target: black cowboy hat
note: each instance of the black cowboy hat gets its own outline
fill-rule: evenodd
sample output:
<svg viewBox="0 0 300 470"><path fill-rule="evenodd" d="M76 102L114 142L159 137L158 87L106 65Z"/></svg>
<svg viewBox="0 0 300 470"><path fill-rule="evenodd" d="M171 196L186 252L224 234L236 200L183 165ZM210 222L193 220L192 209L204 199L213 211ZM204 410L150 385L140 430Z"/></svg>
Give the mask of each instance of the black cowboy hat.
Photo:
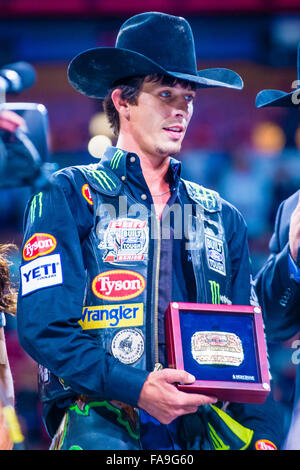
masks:
<svg viewBox="0 0 300 470"><path fill-rule="evenodd" d="M300 94L299 96L300 88L299 86L300 82L300 43L298 44L297 59L297 84L298 88L291 92L286 92L278 90L269 89L263 90L258 93L256 97L255 103L257 108L276 106L279 107L294 107L299 106L300 102Z"/></svg>
<svg viewBox="0 0 300 470"><path fill-rule="evenodd" d="M90 49L79 54L71 62L68 69L68 77L71 84L77 91L93 98L104 98L110 88L121 79L139 75L161 74L195 83L197 87L222 87L238 89L243 89L243 82L240 76L234 71L224 68L216 68L197 71L196 66L196 56L193 35L190 25L184 18L158 12L147 12L130 17L121 27L117 38L115 47L103 47Z"/></svg>

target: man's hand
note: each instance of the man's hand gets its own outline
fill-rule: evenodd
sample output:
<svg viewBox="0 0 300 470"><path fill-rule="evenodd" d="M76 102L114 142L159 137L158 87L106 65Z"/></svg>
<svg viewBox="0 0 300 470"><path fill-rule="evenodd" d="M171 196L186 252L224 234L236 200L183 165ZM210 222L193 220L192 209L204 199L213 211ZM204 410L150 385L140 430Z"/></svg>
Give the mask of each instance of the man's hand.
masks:
<svg viewBox="0 0 300 470"><path fill-rule="evenodd" d="M177 388L175 383L190 384L195 381L195 377L183 370L169 369L163 369L163 370L151 372L145 382L139 397L138 406L146 411L163 424L168 424L178 417L182 415L196 412L200 405L216 403L218 398L198 394L181 392Z"/></svg>
<svg viewBox="0 0 300 470"><path fill-rule="evenodd" d="M9 110L0 110L0 129L14 133L20 125L21 126L25 127L25 121L21 116L14 112Z"/></svg>
<svg viewBox="0 0 300 470"><path fill-rule="evenodd" d="M290 222L289 239L290 252L292 257L295 262L297 261L298 252L300 239L300 193L299 196L298 203L294 211L291 216Z"/></svg>

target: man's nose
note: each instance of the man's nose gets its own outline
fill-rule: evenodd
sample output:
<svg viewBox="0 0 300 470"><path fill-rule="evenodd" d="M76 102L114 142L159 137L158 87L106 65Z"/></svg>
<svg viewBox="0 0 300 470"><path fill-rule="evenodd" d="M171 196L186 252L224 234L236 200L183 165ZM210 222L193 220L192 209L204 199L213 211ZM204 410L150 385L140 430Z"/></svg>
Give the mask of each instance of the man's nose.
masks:
<svg viewBox="0 0 300 470"><path fill-rule="evenodd" d="M184 98L179 97L175 100L174 107L174 111L176 116L180 116L184 118L187 118L189 111L189 102Z"/></svg>

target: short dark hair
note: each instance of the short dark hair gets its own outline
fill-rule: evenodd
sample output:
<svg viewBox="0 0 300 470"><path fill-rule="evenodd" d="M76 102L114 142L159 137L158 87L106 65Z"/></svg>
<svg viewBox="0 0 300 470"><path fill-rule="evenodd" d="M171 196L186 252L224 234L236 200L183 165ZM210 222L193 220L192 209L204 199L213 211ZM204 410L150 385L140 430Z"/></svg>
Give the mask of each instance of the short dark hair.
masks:
<svg viewBox="0 0 300 470"><path fill-rule="evenodd" d="M111 97L112 93L115 89L122 89L121 95L122 99L126 99L131 104L137 104L137 99L144 82L159 82L163 85L172 86L179 84L185 88L197 89L195 83L180 79L171 76L156 74L152 75L142 76L136 76L121 80L115 83L113 87L109 91L103 102L104 111L108 119L110 125L115 135L118 136L120 129L120 123L119 114L115 107Z"/></svg>

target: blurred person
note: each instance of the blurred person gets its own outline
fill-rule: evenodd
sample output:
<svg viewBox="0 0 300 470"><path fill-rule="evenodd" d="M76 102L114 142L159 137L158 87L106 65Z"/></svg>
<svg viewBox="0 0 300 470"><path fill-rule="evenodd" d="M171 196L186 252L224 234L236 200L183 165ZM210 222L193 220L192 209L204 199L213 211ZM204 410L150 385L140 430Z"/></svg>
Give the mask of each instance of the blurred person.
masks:
<svg viewBox="0 0 300 470"><path fill-rule="evenodd" d="M12 287L10 281L9 266L6 257L9 249L15 248L14 245L8 244L0 246L0 381L1 393L0 397L4 394L6 399L5 405L14 406L14 391L13 380L7 353L4 329L5 323L5 312L14 315L16 314L17 295ZM3 404L0 398L0 450L10 450L13 448L13 444L10 433L9 427L5 419L3 412Z"/></svg>
<svg viewBox="0 0 300 470"><path fill-rule="evenodd" d="M5 324L5 313L7 313L15 315L16 311L17 295L11 285L9 271L9 266L6 257L9 250L16 247L11 244L2 244L0 247L0 376L2 391L7 399L7 402L14 407L14 388L12 375L7 352L4 328ZM8 110L0 111L0 130L14 133L20 126L24 126L25 122L18 114ZM0 450L11 450L13 447L13 442L11 438L9 427L3 415L3 403L1 403L0 414ZM5 145L0 138L0 150L3 154L7 152Z"/></svg>
<svg viewBox="0 0 300 470"><path fill-rule="evenodd" d="M54 174L50 188L32 196L26 209L21 276L17 318L20 344L39 364L39 382L45 426L52 441L50 448L60 450L89 449L131 450L138 449L276 449L281 443L281 433L277 412L270 398L264 405L229 403L225 411L215 397L178 391L176 383L194 383L195 377L185 371L168 368L163 316L170 301L240 304L253 304L246 224L240 213L215 192L181 179L179 162L170 156L178 153L192 114L196 89L216 86L240 89L243 83L237 74L227 69L197 70L193 36L189 23L183 18L151 11L131 17L121 26L115 48L98 48L83 52L73 59L69 67L69 79L74 88L88 96L104 100L104 108L118 139L117 146L108 148L99 164L66 168ZM178 227L173 220L168 225L168 218L176 203L179 208L192 207L188 235L175 237ZM205 242L213 234L222 248L217 268L207 261L209 250ZM186 247L186 243L194 238L202 241L195 249ZM211 285L220 285L220 299L216 299ZM197 220L202 225L196 227L196 212L203 214ZM169 227L171 236L164 236Z"/></svg>
<svg viewBox="0 0 300 470"><path fill-rule="evenodd" d="M8 428L13 424L14 427L13 434L16 428L14 416L10 417L14 420L8 424L3 413L3 406L10 407L14 407L14 386L6 345L5 333L4 329L6 321L5 314L16 315L17 297L17 291L12 287L10 278L9 263L7 259L8 252L17 248L14 244L9 243L0 245L0 365L1 397L5 397L5 404L0 400L1 405L0 412L0 450L9 450L13 449L14 445L12 438L12 429ZM19 128L25 126L25 120L15 112L8 110L0 110L0 154L1 158L5 157L9 154L10 158L14 152L20 150L13 144L9 144L3 136L3 132L10 136L14 134Z"/></svg>
<svg viewBox="0 0 300 470"><path fill-rule="evenodd" d="M266 334L270 341L281 342L291 339L300 332L300 317L299 313L300 297L300 190L281 202L276 214L274 231L269 244L270 255L258 273L255 280L257 295L265 317ZM290 357L296 366L296 375L294 397L294 409L287 438L283 447L287 450L300 450L300 374L297 350ZM263 90L256 96L256 106L259 108L279 106L284 107L292 107L299 106L299 88L290 93L277 90ZM300 43L298 49L298 78L300 75ZM295 341L297 348L299 342ZM299 80L296 86L299 87Z"/></svg>

